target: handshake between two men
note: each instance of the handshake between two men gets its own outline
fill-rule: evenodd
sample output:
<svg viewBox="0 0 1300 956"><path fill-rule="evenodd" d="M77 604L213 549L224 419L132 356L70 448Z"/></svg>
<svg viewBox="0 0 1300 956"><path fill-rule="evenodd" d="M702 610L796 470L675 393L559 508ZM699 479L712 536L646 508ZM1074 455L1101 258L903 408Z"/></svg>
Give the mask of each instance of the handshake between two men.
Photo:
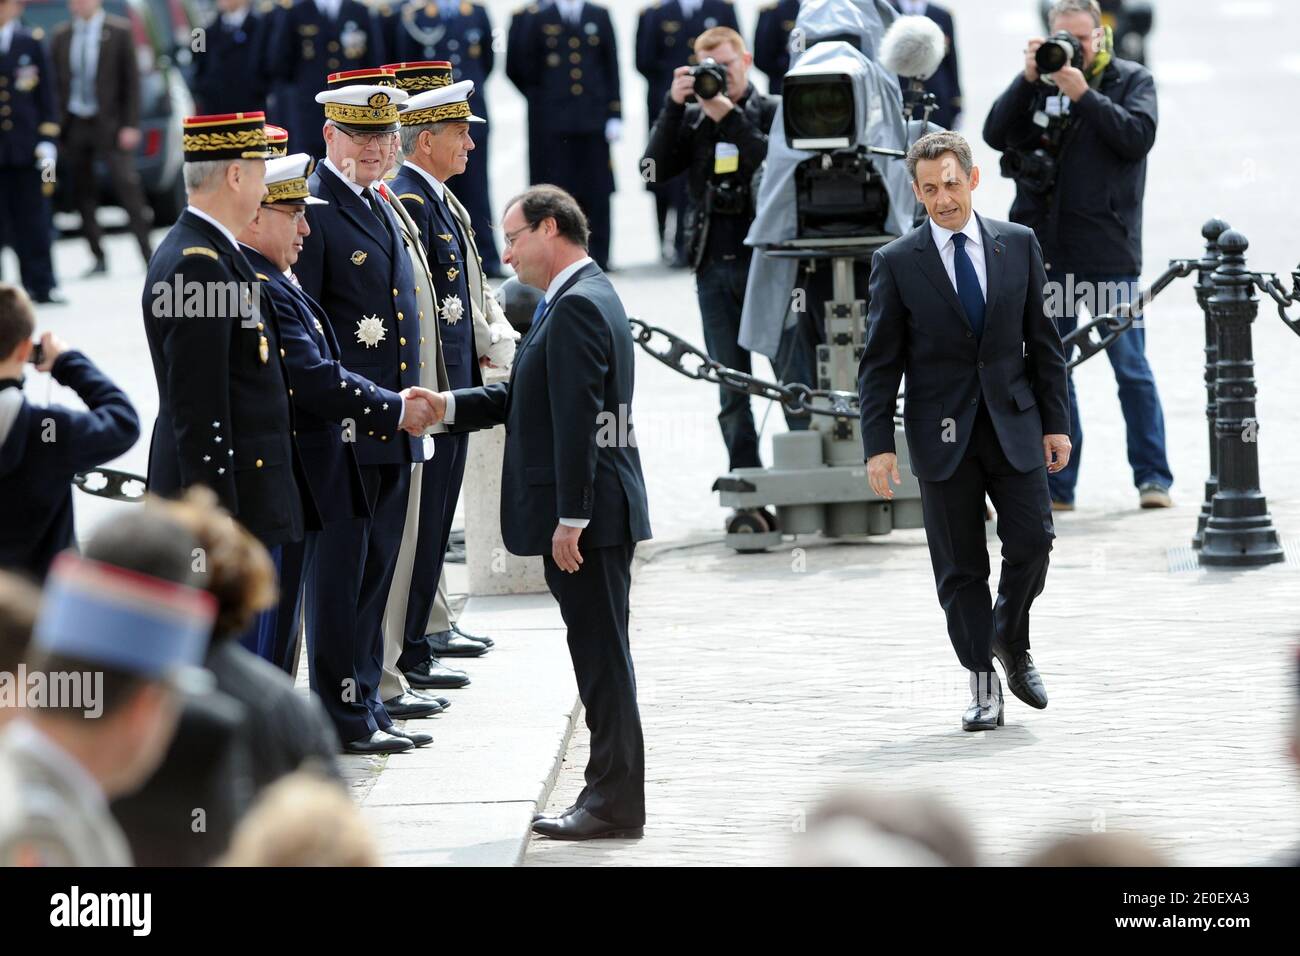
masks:
<svg viewBox="0 0 1300 956"><path fill-rule="evenodd" d="M439 393L417 386L412 386L403 390L400 394L404 401L403 414L399 425L400 429L418 438L428 429L442 421L446 411L446 401Z"/></svg>

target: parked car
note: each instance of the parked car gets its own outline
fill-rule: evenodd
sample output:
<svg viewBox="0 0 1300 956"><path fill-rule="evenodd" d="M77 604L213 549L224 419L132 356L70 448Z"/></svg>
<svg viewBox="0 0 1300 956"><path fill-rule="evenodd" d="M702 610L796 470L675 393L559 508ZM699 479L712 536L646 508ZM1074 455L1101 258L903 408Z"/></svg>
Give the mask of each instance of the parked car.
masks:
<svg viewBox="0 0 1300 956"><path fill-rule="evenodd" d="M131 25L141 76L141 141L136 153L137 168L157 225L172 224L185 206L186 199L182 171L181 119L195 110L192 97L174 58L177 45L173 26L161 26L153 8L157 5L179 4L177 0L103 0L106 13L126 19ZM72 19L67 0L27 0L21 20L47 45L59 25ZM68 181L66 165L61 155L53 200L56 211L72 211L75 207L71 191L65 185ZM103 204L116 204L106 167L96 170Z"/></svg>

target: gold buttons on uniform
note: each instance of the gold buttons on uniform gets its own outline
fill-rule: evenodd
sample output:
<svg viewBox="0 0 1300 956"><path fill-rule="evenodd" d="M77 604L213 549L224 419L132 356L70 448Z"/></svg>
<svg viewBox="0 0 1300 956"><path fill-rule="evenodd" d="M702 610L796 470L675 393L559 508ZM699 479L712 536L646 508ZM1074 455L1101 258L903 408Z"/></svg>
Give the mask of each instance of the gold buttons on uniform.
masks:
<svg viewBox="0 0 1300 956"><path fill-rule="evenodd" d="M399 310L396 315L397 321L401 322L404 317L403 313Z"/></svg>
<svg viewBox="0 0 1300 956"><path fill-rule="evenodd" d="M575 80L580 80L582 77L582 69L575 68L570 70L570 74L571 78Z"/></svg>
<svg viewBox="0 0 1300 956"><path fill-rule="evenodd" d="M574 49L580 48L581 42L579 38L575 37L571 37L569 40L569 46Z"/></svg>
<svg viewBox="0 0 1300 956"><path fill-rule="evenodd" d="M291 388L289 388L288 393L291 398L294 394L294 390Z"/></svg>
<svg viewBox="0 0 1300 956"><path fill-rule="evenodd" d="M574 52L576 53L571 53L569 59L572 64L579 64L582 62L582 58L581 54Z"/></svg>
<svg viewBox="0 0 1300 956"><path fill-rule="evenodd" d="M424 337L421 337L419 341L421 345L425 344L425 340L426 341Z"/></svg>
<svg viewBox="0 0 1300 956"><path fill-rule="evenodd" d="M257 329L259 332L264 330L264 323L259 322L257 325Z"/></svg>
<svg viewBox="0 0 1300 956"><path fill-rule="evenodd" d="M282 347L279 351L282 358L286 357L286 351Z"/></svg>
<svg viewBox="0 0 1300 956"><path fill-rule="evenodd" d="M415 292L418 296L421 292L421 287L417 286L416 288L415 286Z"/></svg>
<svg viewBox="0 0 1300 956"><path fill-rule="evenodd" d="M581 95L583 91L583 86L579 83L574 83L571 87L571 91L572 95L577 96Z"/></svg>
<svg viewBox="0 0 1300 956"><path fill-rule="evenodd" d="M407 343L405 337L400 337L399 340L399 344L404 347Z"/></svg>
<svg viewBox="0 0 1300 956"><path fill-rule="evenodd" d="M425 367L425 364L422 360L419 364L420 369Z"/></svg>
<svg viewBox="0 0 1300 956"><path fill-rule="evenodd" d="M381 441L387 441L388 437L387 435L384 435L380 436Z"/></svg>
<svg viewBox="0 0 1300 956"><path fill-rule="evenodd" d="M392 294L394 298L396 298L400 295L398 289L394 288L392 290Z"/></svg>
<svg viewBox="0 0 1300 956"><path fill-rule="evenodd" d="M264 465L264 461L260 458L255 461L255 468L261 469Z"/></svg>
<svg viewBox="0 0 1300 956"><path fill-rule="evenodd" d="M399 365L402 372L407 370L407 363L403 362Z"/></svg>

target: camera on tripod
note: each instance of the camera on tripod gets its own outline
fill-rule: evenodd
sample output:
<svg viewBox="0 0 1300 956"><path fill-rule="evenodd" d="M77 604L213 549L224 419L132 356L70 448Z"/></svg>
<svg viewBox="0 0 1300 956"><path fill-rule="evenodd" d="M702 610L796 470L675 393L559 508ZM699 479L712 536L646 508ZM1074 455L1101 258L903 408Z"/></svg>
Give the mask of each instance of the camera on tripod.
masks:
<svg viewBox="0 0 1300 956"><path fill-rule="evenodd" d="M693 91L696 97L703 100L712 99L726 90L728 79L726 69L714 59L710 57L704 59L690 70L690 74L694 79Z"/></svg>

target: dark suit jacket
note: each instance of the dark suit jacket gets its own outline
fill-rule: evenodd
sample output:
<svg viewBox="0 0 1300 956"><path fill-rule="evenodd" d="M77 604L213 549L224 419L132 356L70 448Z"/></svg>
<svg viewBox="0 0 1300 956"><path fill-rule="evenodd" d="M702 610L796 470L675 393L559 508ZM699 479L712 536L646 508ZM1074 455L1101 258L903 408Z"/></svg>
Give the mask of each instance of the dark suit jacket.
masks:
<svg viewBox="0 0 1300 956"><path fill-rule="evenodd" d="M265 310L275 324L285 356L295 417L296 441L303 459L305 474L324 524L370 515L362 486L355 448L359 435L377 429L397 440L402 404L402 396L346 369L338 360L339 350L332 325L322 309L257 251L244 247L247 256L263 285L270 306Z"/></svg>
<svg viewBox="0 0 1300 956"><path fill-rule="evenodd" d="M140 128L140 77L136 51L129 21L107 14L103 22L96 74L96 94L98 109L96 123L99 136L105 143L112 144L118 131L125 127ZM51 54L58 83L59 104L62 116L62 125L66 131L68 116L67 110L71 92L71 49L73 37L72 22L67 22L56 29L51 40Z"/></svg>
<svg viewBox="0 0 1300 956"><path fill-rule="evenodd" d="M559 517L591 519L580 540L584 548L606 547L651 538L647 500L631 416L634 381L634 345L623 306L604 272L590 263L569 280L519 344L509 382L456 391L455 425L477 428L506 423L501 499L501 524L505 546L516 555L548 554Z"/></svg>
<svg viewBox="0 0 1300 956"><path fill-rule="evenodd" d="M168 496L196 483L214 489L222 505L268 547L303 538L305 530L319 526L319 517L309 494L292 430L294 426L288 380L275 323L257 316L242 316L226 302L213 309L203 300L225 290L259 290L259 281L249 263L214 226L187 210L170 230L151 260L142 298L142 311L159 393L159 409L151 443L148 482L150 490ZM178 276L184 295L179 311L174 300Z"/></svg>
<svg viewBox="0 0 1300 956"><path fill-rule="evenodd" d="M307 206L311 229L294 270L305 293L321 306L334 330L341 364L352 372L393 393L420 384L420 329L436 324L436 316L421 316L415 293L415 274L395 217L380 198L377 207L392 225L391 233L347 183L321 163L309 179L311 193L330 204ZM409 463L423 459L421 440L402 433L393 434L374 425L358 426L356 452L361 465ZM371 347L358 338L358 323L365 319L382 323L384 337Z"/></svg>
<svg viewBox="0 0 1300 956"><path fill-rule="evenodd" d="M962 458L970 438L980 398L985 403L1006 456L1015 468L1025 473L1044 466L1042 439L1045 434L1069 434L1070 426L1065 359L1056 326L1042 304L1046 279L1040 249L1032 232L1024 226L980 218L987 276L985 326L977 340L945 269L927 222L874 253L870 282L867 340L858 371L865 458L894 450L894 410L900 379L906 376L904 423L913 474L927 482L950 478Z"/></svg>
<svg viewBox="0 0 1300 956"><path fill-rule="evenodd" d="M89 410L80 411L60 406L35 406L23 399L7 431L0 412L0 501L5 501L5 519L0 524L0 567L20 571L42 581L56 553L75 544L72 481L74 474L100 465L130 450L139 436L139 420L127 396L78 351L63 353L54 364L51 375L61 384L74 390Z"/></svg>

